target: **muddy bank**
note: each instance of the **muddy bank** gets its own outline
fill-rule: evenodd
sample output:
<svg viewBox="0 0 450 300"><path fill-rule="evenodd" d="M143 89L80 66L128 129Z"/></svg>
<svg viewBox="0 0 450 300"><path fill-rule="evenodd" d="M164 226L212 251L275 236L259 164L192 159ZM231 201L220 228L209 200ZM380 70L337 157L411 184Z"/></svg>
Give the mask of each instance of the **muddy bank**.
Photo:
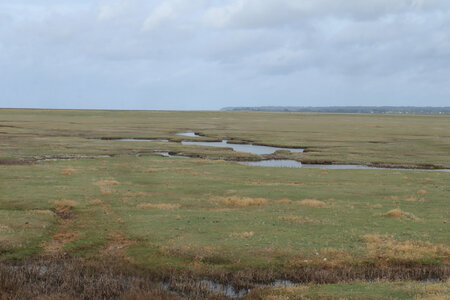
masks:
<svg viewBox="0 0 450 300"><path fill-rule="evenodd" d="M333 266L300 266L287 268L283 270L274 270L248 269L231 272L220 272L209 269L205 269L200 273L172 269L153 271L143 269L119 259L109 258L88 260L79 258L56 257L50 258L44 258L16 261L0 262L0 293L8 299L31 299L44 296L50 297L61 296L77 299L122 299L126 297L145 297L153 299L218 299L241 298L253 290L273 286L293 285L295 283L305 283L328 284L356 280L371 281L376 280L401 281L444 281L449 278L450 266L442 265L401 264L386 266L372 264Z"/></svg>
<svg viewBox="0 0 450 300"><path fill-rule="evenodd" d="M0 159L0 165L29 165L33 163L35 161L32 159Z"/></svg>

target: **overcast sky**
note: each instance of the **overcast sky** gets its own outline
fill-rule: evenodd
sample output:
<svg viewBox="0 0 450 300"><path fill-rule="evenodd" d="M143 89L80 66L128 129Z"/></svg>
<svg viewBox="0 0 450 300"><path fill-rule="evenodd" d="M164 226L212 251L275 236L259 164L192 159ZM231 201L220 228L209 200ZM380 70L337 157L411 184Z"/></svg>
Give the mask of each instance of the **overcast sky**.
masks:
<svg viewBox="0 0 450 300"><path fill-rule="evenodd" d="M253 106L276 105L303 106L353 105L389 105L450 106L450 0L167 0L163 1L141 0L0 0L0 107L139 109L217 109L226 106Z"/></svg>

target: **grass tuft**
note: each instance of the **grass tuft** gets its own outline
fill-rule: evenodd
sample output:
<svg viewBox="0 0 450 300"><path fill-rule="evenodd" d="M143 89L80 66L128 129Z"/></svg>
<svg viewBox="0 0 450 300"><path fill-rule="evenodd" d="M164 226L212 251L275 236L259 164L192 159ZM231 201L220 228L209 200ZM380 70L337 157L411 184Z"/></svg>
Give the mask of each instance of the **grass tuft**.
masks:
<svg viewBox="0 0 450 300"><path fill-rule="evenodd" d="M224 204L231 207L238 207L259 206L263 206L267 204L267 200L263 198L238 197L232 196L234 197L219 197L214 199L215 202L223 203Z"/></svg>
<svg viewBox="0 0 450 300"><path fill-rule="evenodd" d="M304 206L306 206L318 208L322 208L326 207L326 203L322 201L314 199L303 199L305 200L297 201L297 204Z"/></svg>
<svg viewBox="0 0 450 300"><path fill-rule="evenodd" d="M89 204L94 205L99 205L103 204L103 201L99 199L95 199L89 202L91 203Z"/></svg>
<svg viewBox="0 0 450 300"><path fill-rule="evenodd" d="M160 203L155 204L151 203L142 203L137 205L137 208L142 209L156 209L167 210L171 210L176 209L180 207L180 204L176 204Z"/></svg>
<svg viewBox="0 0 450 300"><path fill-rule="evenodd" d="M288 199L281 199L274 202L277 204L288 204L292 203L292 200Z"/></svg>
<svg viewBox="0 0 450 300"><path fill-rule="evenodd" d="M421 196L425 195L427 192L426 190L422 189L421 189L417 191L417 194Z"/></svg>
<svg viewBox="0 0 450 300"><path fill-rule="evenodd" d="M104 180L100 180L96 182L96 185L99 186L113 186L121 184L117 181L113 179L106 179Z"/></svg>
<svg viewBox="0 0 450 300"><path fill-rule="evenodd" d="M415 216L413 214L402 211L400 208L396 208L396 209L391 210L384 214L382 215L391 218L398 218L405 219L415 220L419 219Z"/></svg>
<svg viewBox="0 0 450 300"><path fill-rule="evenodd" d="M70 175L74 173L75 173L75 169L71 168L73 167L69 167L65 169L62 171L63 176L64 175Z"/></svg>
<svg viewBox="0 0 450 300"><path fill-rule="evenodd" d="M425 201L424 198L421 198L413 196L411 197L409 197L404 200L407 202L423 202Z"/></svg>
<svg viewBox="0 0 450 300"><path fill-rule="evenodd" d="M77 202L70 200L61 200L57 201L54 201L53 206L54 204L55 211L58 217L62 219L68 219L72 218L72 209L76 207L77 206Z"/></svg>

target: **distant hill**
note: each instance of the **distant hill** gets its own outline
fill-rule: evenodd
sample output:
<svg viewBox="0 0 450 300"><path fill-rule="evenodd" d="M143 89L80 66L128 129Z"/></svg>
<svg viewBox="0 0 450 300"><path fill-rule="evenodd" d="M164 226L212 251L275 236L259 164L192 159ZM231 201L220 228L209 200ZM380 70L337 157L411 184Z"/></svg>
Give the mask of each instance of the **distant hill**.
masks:
<svg viewBox="0 0 450 300"><path fill-rule="evenodd" d="M235 111L258 112L300 112L323 113L350 113L373 114L429 114L450 115L450 107L426 107L404 106L339 106L317 107L308 107L286 106L262 106L260 107L227 107L220 109L223 111Z"/></svg>

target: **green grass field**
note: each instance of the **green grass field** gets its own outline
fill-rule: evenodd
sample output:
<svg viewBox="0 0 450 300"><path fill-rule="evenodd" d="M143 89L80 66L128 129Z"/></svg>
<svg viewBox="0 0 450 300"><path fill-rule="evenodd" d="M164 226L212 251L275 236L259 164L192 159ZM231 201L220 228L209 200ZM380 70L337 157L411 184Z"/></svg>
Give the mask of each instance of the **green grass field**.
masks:
<svg viewBox="0 0 450 300"><path fill-rule="evenodd" d="M174 142L184 139L199 140L231 139L278 146L304 147L307 152L301 155L301 162L360 164L414 168L450 168L450 118L446 116L354 115L209 112L166 112L7 110L0 110L0 260L6 265L19 261L80 259L85 262L106 260L112 257L160 280L188 276L196 280L205 278L242 287L282 279L311 284L293 287L256 290L246 296L258 299L348 298L361 299L372 298L403 299L448 296L448 276L450 272L450 233L449 217L450 173L429 171L397 170L344 170L265 168L240 165L236 160L258 160L257 156L223 149L182 145ZM99 138L167 138L173 142L126 142ZM181 153L198 158L169 158L158 155L156 151ZM185 138L175 134L184 131L200 132L204 137ZM8 289L0 274L0 288L12 298L14 288ZM364 278L383 281L375 284L356 281ZM441 279L441 283L419 283L425 279ZM44 158L72 158L71 160L37 161Z"/></svg>

